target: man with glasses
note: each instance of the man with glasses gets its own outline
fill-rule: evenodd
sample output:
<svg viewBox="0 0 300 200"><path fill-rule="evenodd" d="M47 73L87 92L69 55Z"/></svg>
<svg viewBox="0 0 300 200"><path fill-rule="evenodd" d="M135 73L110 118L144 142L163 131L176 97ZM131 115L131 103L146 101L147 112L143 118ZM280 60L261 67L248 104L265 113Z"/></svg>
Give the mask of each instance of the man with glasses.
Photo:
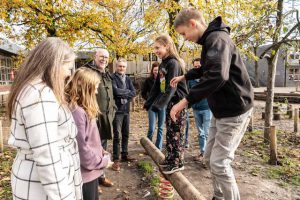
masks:
<svg viewBox="0 0 300 200"><path fill-rule="evenodd" d="M115 114L116 109L115 102L113 96L112 82L112 78L106 67L107 67L109 59L109 52L105 49L99 49L96 53L94 59L94 65L89 67L95 70L99 74L100 80L100 84L96 95L99 108L101 113L98 117L97 123L100 135L102 146L107 151L107 140L112 140L113 130L113 121ZM103 174L99 179L99 184L106 187L110 187L114 184ZM99 192L102 193L102 189L99 189Z"/></svg>
<svg viewBox="0 0 300 200"><path fill-rule="evenodd" d="M120 136L121 138L121 161L125 162L130 161L136 160L128 155L129 126L130 122L129 123L130 115L129 116L130 108L130 102L135 95L136 95L136 91L130 78L125 74L127 66L127 62L124 58L119 58L116 64L116 72L112 75L113 79L113 92L115 101L117 106L117 110L113 124L114 133L113 142L113 159L114 163L111 168L116 171L120 171L119 157L120 155Z"/></svg>

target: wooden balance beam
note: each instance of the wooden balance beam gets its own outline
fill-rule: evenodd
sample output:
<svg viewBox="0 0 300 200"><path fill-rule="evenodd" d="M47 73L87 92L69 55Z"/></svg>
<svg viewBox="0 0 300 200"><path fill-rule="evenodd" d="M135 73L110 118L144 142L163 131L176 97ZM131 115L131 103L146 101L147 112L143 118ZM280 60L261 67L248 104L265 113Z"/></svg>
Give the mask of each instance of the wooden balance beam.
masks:
<svg viewBox="0 0 300 200"><path fill-rule="evenodd" d="M180 171L172 174L168 175L162 173L159 164L162 160L163 161L165 156L163 154L147 137L142 137L140 141L141 144L144 148L148 154L159 168L160 171L166 179L170 181L173 186L183 200L206 200L206 199L189 181Z"/></svg>

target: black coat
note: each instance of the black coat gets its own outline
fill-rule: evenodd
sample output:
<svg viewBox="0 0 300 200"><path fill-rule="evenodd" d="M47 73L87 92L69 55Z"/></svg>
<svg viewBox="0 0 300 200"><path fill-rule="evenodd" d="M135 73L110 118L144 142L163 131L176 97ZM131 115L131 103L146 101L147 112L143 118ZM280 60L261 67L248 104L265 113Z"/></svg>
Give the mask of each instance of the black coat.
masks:
<svg viewBox="0 0 300 200"><path fill-rule="evenodd" d="M123 84L121 79L115 73L112 75L112 79L113 93L114 97L117 108L117 110L116 114L128 114L130 110L130 102L132 99L132 98L136 96L136 91L130 78L127 75L126 77L125 84L126 82L126 87L127 88L123 89ZM123 104L121 99L127 99L127 103Z"/></svg>
<svg viewBox="0 0 300 200"><path fill-rule="evenodd" d="M151 89L153 86L155 82L155 81L154 77L150 76L152 77L148 77L143 84L141 91L141 95L144 100L148 100L147 99L150 93Z"/></svg>
<svg viewBox="0 0 300 200"><path fill-rule="evenodd" d="M191 69L185 76L186 80L196 79L200 78L199 84L192 88L186 98L191 105L203 99L207 98L209 106L215 118L234 117L243 114L253 107L253 101L254 95L253 90L248 73L238 50L229 36L230 29L227 25L223 23L221 17L218 17L211 22L201 38L199 38L198 43L202 45L201 62L202 67L197 69Z"/></svg>
<svg viewBox="0 0 300 200"><path fill-rule="evenodd" d="M150 93L144 106L147 110L151 108L154 111L162 110L164 108L171 102L177 103L187 95L187 86L185 81L181 81L176 85L178 86L174 88L170 86L170 82L173 78L178 76L183 75L183 72L180 65L178 60L174 57L170 56L164 59L163 59L159 67L159 73L152 88ZM162 91L161 84L161 76L163 76L165 80L165 87L164 91Z"/></svg>

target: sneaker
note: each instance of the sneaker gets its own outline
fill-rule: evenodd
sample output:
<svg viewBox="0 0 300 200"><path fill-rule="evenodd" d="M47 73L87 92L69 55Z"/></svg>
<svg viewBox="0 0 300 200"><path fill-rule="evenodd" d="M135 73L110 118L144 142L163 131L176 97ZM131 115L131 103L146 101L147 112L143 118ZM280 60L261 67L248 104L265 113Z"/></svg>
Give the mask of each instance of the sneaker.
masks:
<svg viewBox="0 0 300 200"><path fill-rule="evenodd" d="M129 162L136 161L136 159L127 155L125 157L124 155L121 159L121 162Z"/></svg>
<svg viewBox="0 0 300 200"><path fill-rule="evenodd" d="M197 162L202 162L204 158L203 154L202 153L200 154L199 155L194 157L193 160Z"/></svg>
<svg viewBox="0 0 300 200"><path fill-rule="evenodd" d="M105 187L112 187L114 185L112 181L107 178L101 178L99 182L99 184Z"/></svg>
<svg viewBox="0 0 300 200"><path fill-rule="evenodd" d="M115 171L120 171L120 165L119 161L114 161L113 166L112 164L112 169Z"/></svg>
<svg viewBox="0 0 300 200"><path fill-rule="evenodd" d="M184 170L184 166L183 165L181 166L173 166L169 165L171 166L164 167L162 171L164 174L172 174L178 171L180 171Z"/></svg>
<svg viewBox="0 0 300 200"><path fill-rule="evenodd" d="M163 161L160 163L159 162L159 166L163 168L169 166L170 164L165 160Z"/></svg>

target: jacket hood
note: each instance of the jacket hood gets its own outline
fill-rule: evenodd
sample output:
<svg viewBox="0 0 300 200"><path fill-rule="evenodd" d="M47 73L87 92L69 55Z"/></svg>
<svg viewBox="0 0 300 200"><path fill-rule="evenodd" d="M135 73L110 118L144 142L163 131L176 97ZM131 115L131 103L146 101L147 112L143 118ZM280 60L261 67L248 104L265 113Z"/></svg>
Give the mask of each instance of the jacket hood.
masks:
<svg viewBox="0 0 300 200"><path fill-rule="evenodd" d="M168 56L168 57L161 59L165 62L166 62L171 59L176 59L177 60L175 56L171 55Z"/></svg>
<svg viewBox="0 0 300 200"><path fill-rule="evenodd" d="M199 38L197 42L199 44L203 45L206 39L211 32L216 31L224 31L229 34L231 29L231 28L222 21L222 17L220 16L219 16L213 20L213 21L209 23L209 25L203 34L202 37Z"/></svg>

